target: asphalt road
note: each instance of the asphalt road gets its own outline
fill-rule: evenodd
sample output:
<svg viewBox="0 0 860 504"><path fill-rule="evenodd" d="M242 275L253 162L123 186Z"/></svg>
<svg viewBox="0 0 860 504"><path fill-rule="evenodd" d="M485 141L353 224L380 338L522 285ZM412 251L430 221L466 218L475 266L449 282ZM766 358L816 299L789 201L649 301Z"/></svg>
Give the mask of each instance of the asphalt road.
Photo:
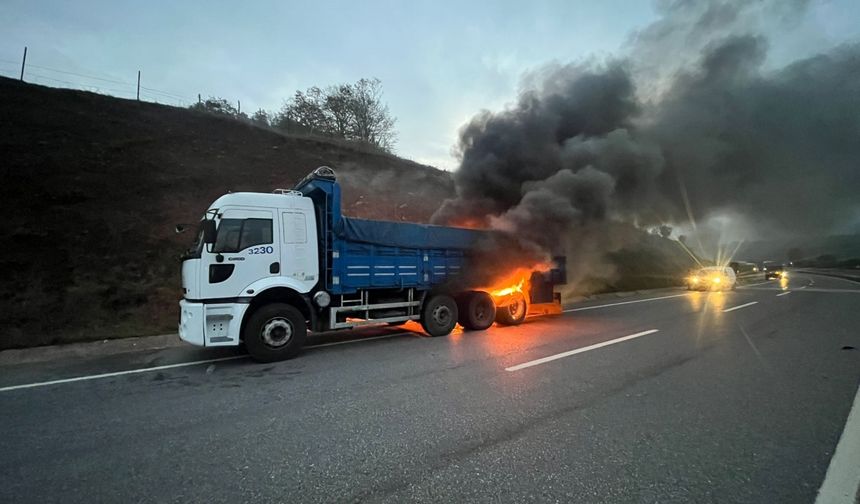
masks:
<svg viewBox="0 0 860 504"><path fill-rule="evenodd" d="M669 291L575 305L561 317L534 319L521 326L432 338L392 329L356 332L318 341L299 358L276 364L256 364L234 353L182 347L73 361L0 366L0 502L661 502L814 502L846 423L860 379L860 284L835 278L796 274L782 290L776 280L726 293ZM227 360L21 388L15 386L216 358Z"/></svg>

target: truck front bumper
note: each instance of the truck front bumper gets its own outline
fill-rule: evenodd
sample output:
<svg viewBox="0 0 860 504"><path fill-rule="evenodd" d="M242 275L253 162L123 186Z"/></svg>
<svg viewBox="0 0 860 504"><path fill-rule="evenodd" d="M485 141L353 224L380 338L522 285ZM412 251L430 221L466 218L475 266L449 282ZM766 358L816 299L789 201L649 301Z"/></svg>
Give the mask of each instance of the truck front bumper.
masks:
<svg viewBox="0 0 860 504"><path fill-rule="evenodd" d="M241 324L249 303L198 303L180 300L180 312L179 335L182 340L197 346L237 346L240 340Z"/></svg>
<svg viewBox="0 0 860 504"><path fill-rule="evenodd" d="M205 346L204 303L191 303L183 299L180 302L180 319L178 331L181 339L188 343L199 346Z"/></svg>

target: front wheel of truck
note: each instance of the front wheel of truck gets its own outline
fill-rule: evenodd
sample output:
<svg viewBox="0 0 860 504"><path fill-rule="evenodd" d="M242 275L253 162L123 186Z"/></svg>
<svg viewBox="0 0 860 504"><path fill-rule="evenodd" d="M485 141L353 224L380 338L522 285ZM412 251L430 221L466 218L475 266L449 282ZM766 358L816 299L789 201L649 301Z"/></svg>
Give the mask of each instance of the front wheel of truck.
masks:
<svg viewBox="0 0 860 504"><path fill-rule="evenodd" d="M304 344L307 333L307 328L304 317L299 310L290 305L282 303L273 303L262 306L255 311L248 320L243 331L243 340L251 357L258 362L273 362L291 358L298 354Z"/></svg>
<svg viewBox="0 0 860 504"><path fill-rule="evenodd" d="M438 294L430 298L424 305L421 315L421 324L425 331L431 336L443 336L451 333L456 325L458 318L458 309L455 300L450 296L442 294Z"/></svg>

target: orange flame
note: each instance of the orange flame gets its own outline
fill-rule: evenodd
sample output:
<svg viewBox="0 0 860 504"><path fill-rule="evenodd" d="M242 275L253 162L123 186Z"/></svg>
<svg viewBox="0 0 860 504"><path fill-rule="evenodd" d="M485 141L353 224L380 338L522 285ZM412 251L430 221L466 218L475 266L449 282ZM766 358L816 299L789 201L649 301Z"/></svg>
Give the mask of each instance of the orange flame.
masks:
<svg viewBox="0 0 860 504"><path fill-rule="evenodd" d="M544 272L549 270L553 265L545 263L536 265L530 268L520 267L500 278L491 285L482 289L489 293L498 302L516 293L524 293L528 291L530 287L531 274L534 272Z"/></svg>
<svg viewBox="0 0 860 504"><path fill-rule="evenodd" d="M477 218L470 218L466 217L455 220L450 221L445 225L453 227L473 229L487 229L487 224L485 220Z"/></svg>
<svg viewBox="0 0 860 504"><path fill-rule="evenodd" d="M507 287L500 289L490 291L490 294L495 297L503 297L514 293L515 292L523 292L523 286L525 283L525 278L521 278L517 284L512 286Z"/></svg>

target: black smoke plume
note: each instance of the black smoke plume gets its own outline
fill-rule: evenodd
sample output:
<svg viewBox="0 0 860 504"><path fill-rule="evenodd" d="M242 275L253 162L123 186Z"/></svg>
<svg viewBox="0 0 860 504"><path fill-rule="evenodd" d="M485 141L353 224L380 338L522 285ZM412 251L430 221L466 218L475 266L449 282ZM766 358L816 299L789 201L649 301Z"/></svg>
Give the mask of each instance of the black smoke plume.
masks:
<svg viewBox="0 0 860 504"><path fill-rule="evenodd" d="M673 2L658 3L664 18L631 37L627 53L611 60L549 65L527 75L516 103L499 112L481 111L461 129L457 150L462 162L454 175L458 196L443 203L433 222L478 224L514 232L549 253L564 252L574 258L568 269L606 270L602 255L629 242L635 231L666 224L695 236L695 222L705 236L710 218L727 218L735 232L759 236L821 235L858 226L860 214L860 44L848 44L774 68L767 66L768 39L764 25L797 22L806 2L792 2L793 9L778 8L766 24L754 21L767 14L770 2Z"/></svg>

